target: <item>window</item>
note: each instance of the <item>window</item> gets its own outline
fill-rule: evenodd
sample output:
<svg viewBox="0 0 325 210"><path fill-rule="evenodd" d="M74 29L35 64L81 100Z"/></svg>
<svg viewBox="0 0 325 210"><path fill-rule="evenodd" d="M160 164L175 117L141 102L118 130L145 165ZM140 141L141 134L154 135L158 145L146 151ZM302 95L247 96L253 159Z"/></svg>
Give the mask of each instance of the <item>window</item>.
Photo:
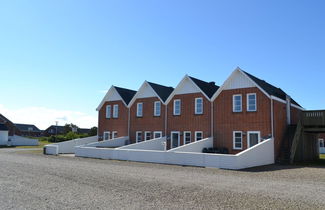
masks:
<svg viewBox="0 0 325 210"><path fill-rule="evenodd" d="M113 118L118 118L118 113L119 109L118 111L118 105L116 104L114 105L113 106Z"/></svg>
<svg viewBox="0 0 325 210"><path fill-rule="evenodd" d="M111 118L111 105L107 105L106 108L106 118L109 118L107 119Z"/></svg>
<svg viewBox="0 0 325 210"><path fill-rule="evenodd" d="M248 131L247 133L248 139L247 137L248 144L247 142L248 148L253 146L261 142L260 137L260 132L258 131Z"/></svg>
<svg viewBox="0 0 325 210"><path fill-rule="evenodd" d="M143 103L137 103L137 117L142 117L143 115Z"/></svg>
<svg viewBox="0 0 325 210"><path fill-rule="evenodd" d="M247 94L247 111L248 111L252 112L257 111L257 106L256 93L249 93L251 94Z"/></svg>
<svg viewBox="0 0 325 210"><path fill-rule="evenodd" d="M184 134L184 144L192 143L191 142L191 132L189 131L185 131Z"/></svg>
<svg viewBox="0 0 325 210"><path fill-rule="evenodd" d="M203 139L203 132L201 131L196 131L195 134L195 141L198 141Z"/></svg>
<svg viewBox="0 0 325 210"><path fill-rule="evenodd" d="M321 147L325 147L324 143L324 139L319 139L320 148Z"/></svg>
<svg viewBox="0 0 325 210"><path fill-rule="evenodd" d="M242 149L242 132L240 131L234 131L233 134L233 149Z"/></svg>
<svg viewBox="0 0 325 210"><path fill-rule="evenodd" d="M203 99L201 98L196 98L195 101L195 114L203 114Z"/></svg>
<svg viewBox="0 0 325 210"><path fill-rule="evenodd" d="M112 134L112 139L118 138L117 137L117 131L113 131Z"/></svg>
<svg viewBox="0 0 325 210"><path fill-rule="evenodd" d="M162 136L162 131L155 131L154 134L154 138L161 138Z"/></svg>
<svg viewBox="0 0 325 210"><path fill-rule="evenodd" d="M105 131L103 135L104 139L105 140L109 140L110 138L110 132L109 131Z"/></svg>
<svg viewBox="0 0 325 210"><path fill-rule="evenodd" d="M28 131L33 131L33 127L28 127Z"/></svg>
<svg viewBox="0 0 325 210"><path fill-rule="evenodd" d="M145 140L150 140L151 138L151 132L150 131L146 131L145 134Z"/></svg>
<svg viewBox="0 0 325 210"><path fill-rule="evenodd" d="M160 116L161 112L161 102L159 101L155 101L154 104L154 116Z"/></svg>
<svg viewBox="0 0 325 210"><path fill-rule="evenodd" d="M242 95L233 95L233 112L242 112Z"/></svg>
<svg viewBox="0 0 325 210"><path fill-rule="evenodd" d="M181 100L179 99L175 99L177 100L174 100L173 114L176 115L180 115L181 113Z"/></svg>
<svg viewBox="0 0 325 210"><path fill-rule="evenodd" d="M136 141L137 143L142 141L142 132L141 131L137 131L136 134Z"/></svg>

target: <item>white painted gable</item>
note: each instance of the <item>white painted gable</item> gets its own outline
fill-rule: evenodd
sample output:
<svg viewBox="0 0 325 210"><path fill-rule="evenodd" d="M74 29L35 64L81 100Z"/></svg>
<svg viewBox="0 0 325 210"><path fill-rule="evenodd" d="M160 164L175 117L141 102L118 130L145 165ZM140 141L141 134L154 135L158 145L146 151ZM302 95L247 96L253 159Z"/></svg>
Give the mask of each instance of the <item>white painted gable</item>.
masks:
<svg viewBox="0 0 325 210"><path fill-rule="evenodd" d="M254 83L245 75L241 72L239 71L235 71L229 80L225 85L224 90L236 89L245 88L256 87L255 83Z"/></svg>
<svg viewBox="0 0 325 210"><path fill-rule="evenodd" d="M184 94L195 93L201 92L201 91L187 76L175 90L174 95L180 94Z"/></svg>
<svg viewBox="0 0 325 210"><path fill-rule="evenodd" d="M144 84L138 92L136 96L136 98L147 98L154 97L158 96L156 94L151 87L146 81Z"/></svg>
<svg viewBox="0 0 325 210"><path fill-rule="evenodd" d="M121 96L119 94L114 87L111 92L107 95L106 100L107 101L115 101L122 100Z"/></svg>

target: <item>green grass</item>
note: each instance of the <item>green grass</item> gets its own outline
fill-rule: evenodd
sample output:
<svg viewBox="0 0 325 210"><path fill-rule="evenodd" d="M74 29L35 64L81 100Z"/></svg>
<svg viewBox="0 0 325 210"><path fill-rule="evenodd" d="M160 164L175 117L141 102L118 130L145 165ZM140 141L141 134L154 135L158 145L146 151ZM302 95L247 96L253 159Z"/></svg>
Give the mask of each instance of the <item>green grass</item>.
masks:
<svg viewBox="0 0 325 210"><path fill-rule="evenodd" d="M324 159L325 161L325 154L320 154L320 159Z"/></svg>
<svg viewBox="0 0 325 210"><path fill-rule="evenodd" d="M46 145L48 144L52 144L52 142L46 141L39 141L39 145L37 146L18 146L14 148L42 148Z"/></svg>

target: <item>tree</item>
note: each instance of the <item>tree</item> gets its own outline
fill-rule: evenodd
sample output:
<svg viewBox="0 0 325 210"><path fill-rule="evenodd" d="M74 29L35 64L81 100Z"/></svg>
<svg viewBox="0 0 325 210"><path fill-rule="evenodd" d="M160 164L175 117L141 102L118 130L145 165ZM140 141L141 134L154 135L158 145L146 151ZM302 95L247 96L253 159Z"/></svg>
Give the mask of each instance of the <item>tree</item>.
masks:
<svg viewBox="0 0 325 210"><path fill-rule="evenodd" d="M89 136L96 136L97 134L97 127L95 126L91 128L89 132Z"/></svg>
<svg viewBox="0 0 325 210"><path fill-rule="evenodd" d="M78 126L71 123L69 124L65 124L64 127L64 134L66 134L72 131L75 132L77 132Z"/></svg>

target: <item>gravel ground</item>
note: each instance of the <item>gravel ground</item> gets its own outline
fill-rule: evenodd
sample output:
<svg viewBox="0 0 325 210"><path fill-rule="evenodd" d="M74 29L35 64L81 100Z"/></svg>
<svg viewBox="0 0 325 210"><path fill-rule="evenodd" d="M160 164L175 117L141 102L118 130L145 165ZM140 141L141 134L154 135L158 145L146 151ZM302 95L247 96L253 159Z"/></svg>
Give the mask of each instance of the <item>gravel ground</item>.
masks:
<svg viewBox="0 0 325 210"><path fill-rule="evenodd" d="M325 167L316 167L270 166L257 168L244 171L236 171L176 166L118 161L103 160L69 157L43 156L34 151L20 151L16 149L0 149L0 209L325 209Z"/></svg>

